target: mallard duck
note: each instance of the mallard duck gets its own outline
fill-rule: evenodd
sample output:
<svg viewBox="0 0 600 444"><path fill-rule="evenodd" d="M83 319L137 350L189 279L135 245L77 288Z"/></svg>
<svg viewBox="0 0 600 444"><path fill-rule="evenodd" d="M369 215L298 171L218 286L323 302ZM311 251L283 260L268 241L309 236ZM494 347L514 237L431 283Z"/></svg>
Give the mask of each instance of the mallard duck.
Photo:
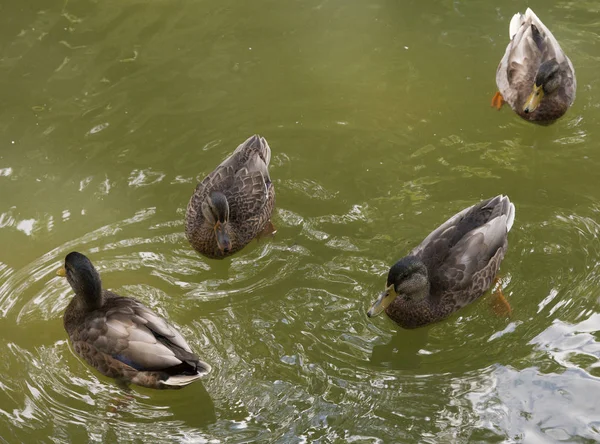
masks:
<svg viewBox="0 0 600 444"><path fill-rule="evenodd" d="M508 246L507 235L513 224L516 210L508 197L499 195L463 210L449 219L425 238L421 244L390 268L385 289L366 314L370 317L377 315L385 309L388 316L403 328L415 328L443 320L454 312L480 297L492 284Z"/></svg>
<svg viewBox="0 0 600 444"><path fill-rule="evenodd" d="M192 351L183 337L161 317L135 299L121 296L102 288L100 276L89 259L81 253L71 252L66 256L64 267L56 273L66 277L75 294L64 314L64 326L70 338L75 352L103 375L114 378L125 384L131 383L150 388L165 388L176 389L188 385L210 372L211 366L201 360Z"/></svg>
<svg viewBox="0 0 600 444"><path fill-rule="evenodd" d="M527 120L539 123L549 123L561 117L574 102L576 90L576 80L574 68L570 60L562 50L558 42L550 31L529 7L525 14L516 13L510 22L509 33L511 40L507 47L505 54L497 67L496 82L499 90L492 100L492 105L500 109L505 100L518 115Z"/></svg>
<svg viewBox="0 0 600 444"><path fill-rule="evenodd" d="M209 258L221 259L239 251L266 229L273 230L270 220L275 201L275 190L270 178L268 168L271 156L271 151L266 139L255 134L244 142L197 186L188 204L186 215L186 236L193 248Z"/></svg>

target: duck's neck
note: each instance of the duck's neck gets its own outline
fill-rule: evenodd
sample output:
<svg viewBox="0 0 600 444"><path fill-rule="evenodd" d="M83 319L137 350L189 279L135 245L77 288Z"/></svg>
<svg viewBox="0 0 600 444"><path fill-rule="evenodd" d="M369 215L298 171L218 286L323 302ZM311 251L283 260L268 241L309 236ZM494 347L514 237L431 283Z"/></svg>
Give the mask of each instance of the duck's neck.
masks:
<svg viewBox="0 0 600 444"><path fill-rule="evenodd" d="M85 282L83 286L76 291L76 296L87 311L91 311L100 308L103 304L104 301L102 288L100 280L98 276L96 279L91 279Z"/></svg>
<svg viewBox="0 0 600 444"><path fill-rule="evenodd" d="M430 298L430 284L428 280L424 282L422 287L409 295L401 298L402 304L402 309L408 312L412 312L416 310L420 310L422 306L426 306L435 305L434 301Z"/></svg>
<svg viewBox="0 0 600 444"><path fill-rule="evenodd" d="M418 302L424 301L428 303L432 303L433 302L429 300L430 298L430 283L428 279L429 278L427 278L423 286L421 289L412 294L412 300L416 303L420 303Z"/></svg>

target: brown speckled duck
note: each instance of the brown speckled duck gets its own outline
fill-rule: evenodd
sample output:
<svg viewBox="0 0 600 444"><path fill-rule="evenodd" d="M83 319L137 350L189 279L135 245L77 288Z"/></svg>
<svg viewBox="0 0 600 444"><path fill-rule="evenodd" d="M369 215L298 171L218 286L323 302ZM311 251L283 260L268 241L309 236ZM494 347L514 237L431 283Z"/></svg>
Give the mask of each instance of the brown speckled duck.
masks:
<svg viewBox="0 0 600 444"><path fill-rule="evenodd" d="M266 139L255 134L243 143L197 186L188 204L186 216L186 236L193 248L209 258L221 259L231 255L240 250L265 230L273 232L270 220L274 208L275 198L275 190L270 178L268 168L271 155L271 151Z"/></svg>
<svg viewBox="0 0 600 444"><path fill-rule="evenodd" d="M66 277L75 294L64 313L64 325L76 353L102 374L116 379L123 384L131 383L150 388L175 389L188 385L210 372L211 368L207 363L203 362L194 354L185 340L171 325L136 299L120 296L112 292L102 289L100 276L88 258L77 252L70 252L65 259L65 266L59 270L58 274Z"/></svg>
<svg viewBox="0 0 600 444"><path fill-rule="evenodd" d="M511 40L507 47L505 54L497 67L496 82L499 90L492 100L492 105L499 109L505 100L519 116L526 120L538 123L550 123L562 116L572 104L575 98L576 88L575 72L572 64L549 29L545 26L529 7L524 14L516 13L510 22L509 33Z"/></svg>
<svg viewBox="0 0 600 444"><path fill-rule="evenodd" d="M480 297L492 284L508 246L507 235L513 224L516 210L508 197L499 195L463 210L452 217L426 237L421 244L390 268L385 289L367 313L369 317L377 315L385 309L386 314L403 328L414 328L440 321Z"/></svg>

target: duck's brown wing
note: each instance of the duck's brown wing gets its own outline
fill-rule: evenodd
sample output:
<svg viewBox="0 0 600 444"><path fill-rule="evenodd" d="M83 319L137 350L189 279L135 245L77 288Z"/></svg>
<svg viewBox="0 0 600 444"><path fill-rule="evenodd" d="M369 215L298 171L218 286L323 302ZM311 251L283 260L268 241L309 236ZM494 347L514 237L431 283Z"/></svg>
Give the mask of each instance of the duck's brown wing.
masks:
<svg viewBox="0 0 600 444"><path fill-rule="evenodd" d="M260 161L266 169L270 162L271 154L271 150L265 138L258 135L253 135L237 147L235 151L226 159L219 166L229 166L233 168L236 173L240 170L245 167L252 171L256 169L251 166Z"/></svg>
<svg viewBox="0 0 600 444"><path fill-rule="evenodd" d="M460 291L473 285L481 287L482 291L489 287L507 248L507 234L512 226L514 219L514 206L506 196L496 196L472 207L456 224L446 255L441 263L435 268L431 270L432 282L437 289L442 289L446 291Z"/></svg>
<svg viewBox="0 0 600 444"><path fill-rule="evenodd" d="M72 337L74 343L79 342L85 343L87 348L91 348L139 371L159 371L171 374L190 374L208 372L210 367L201 361L191 350L184 338L162 318L136 300L117 296L109 297L104 307L89 314Z"/></svg>
<svg viewBox="0 0 600 444"><path fill-rule="evenodd" d="M272 185L270 182L266 182L265 177L258 171L253 172L243 169L236 177L232 186L227 190L226 194L230 207L230 222L234 224L239 224L252 219L260 215L267 203L269 190Z"/></svg>
<svg viewBox="0 0 600 444"><path fill-rule="evenodd" d="M410 253L416 256L427 266L432 286L432 294L441 291L459 290L469 285L478 273L487 266L500 248L505 248L507 233L512 226L514 219L514 206L506 196L499 195L493 198L485 200L456 214L435 230L417 247Z"/></svg>
<svg viewBox="0 0 600 444"><path fill-rule="evenodd" d="M223 191L232 186L235 178L235 171L233 167L229 166L220 166L212 172L198 184L188 205L188 210L190 206L193 206L199 208L201 204L212 191Z"/></svg>
<svg viewBox="0 0 600 444"><path fill-rule="evenodd" d="M232 220L243 220L255 216L265 204L268 188L272 186L268 168L271 156L271 151L266 139L255 134L237 147L235 151L201 182L197 186L189 202L186 217L189 226L187 231L193 231L196 223L201 223L203 219L199 213L202 203L211 191L220 191L224 193L228 200L230 208L230 216Z"/></svg>

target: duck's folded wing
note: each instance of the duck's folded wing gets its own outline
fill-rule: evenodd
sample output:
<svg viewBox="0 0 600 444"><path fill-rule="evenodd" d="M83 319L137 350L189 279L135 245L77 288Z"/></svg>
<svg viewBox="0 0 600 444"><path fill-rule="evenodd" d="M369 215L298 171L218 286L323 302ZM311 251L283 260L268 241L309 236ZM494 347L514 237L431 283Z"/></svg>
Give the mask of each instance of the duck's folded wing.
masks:
<svg viewBox="0 0 600 444"><path fill-rule="evenodd" d="M268 200L269 189L272 185L265 178L261 171L256 171L252 172L244 169L237 174L233 185L226 194L230 207L230 220L235 223L249 220L260 215Z"/></svg>
<svg viewBox="0 0 600 444"><path fill-rule="evenodd" d="M549 52L543 48L545 47L543 31L537 28L532 28L531 15L516 13L510 23L509 32L511 40L499 65L496 76L497 85L505 100L514 107L521 103L530 92L537 70L542 60L543 55Z"/></svg>
<svg viewBox="0 0 600 444"><path fill-rule="evenodd" d="M470 285L477 274L485 268L501 249L505 248L507 240L507 231L508 215L504 214L491 219L486 223L466 233L449 251L447 256L439 268L434 278L437 283L443 283L446 289L457 290L465 288ZM493 274L488 280L493 279Z"/></svg>
<svg viewBox="0 0 600 444"><path fill-rule="evenodd" d="M169 324L162 318L156 314L151 310L138 302L134 309L136 313L142 320L145 325L146 329L150 331L152 335L159 339L162 343L170 348L176 347L191 353L191 349L185 340L177 330Z"/></svg>
<svg viewBox="0 0 600 444"><path fill-rule="evenodd" d="M219 166L232 166L236 172L242 168L250 166L247 164L255 157L259 157L266 166L269 166L271 155L271 150L265 138L258 135L253 135L237 147L235 151L226 159Z"/></svg>
<svg viewBox="0 0 600 444"><path fill-rule="evenodd" d="M265 161L265 158L258 151L254 151L248 158L243 168L238 171L237 175L259 172L263 176L266 183L271 183L270 175L268 169L268 161ZM270 160L270 150L268 151L269 155L268 157ZM244 173L244 169L248 171Z"/></svg>
<svg viewBox="0 0 600 444"><path fill-rule="evenodd" d="M193 196L201 201L203 201L210 192L215 191L222 191L230 187L234 181L235 171L233 167L229 166L219 166L198 184Z"/></svg>
<svg viewBox="0 0 600 444"><path fill-rule="evenodd" d="M541 36L537 28L532 28L529 23L524 23L519 30L513 39L507 62L507 79L510 85L522 85L529 88L533 85L537 69L542 62L544 54L549 53L545 48L543 36Z"/></svg>
<svg viewBox="0 0 600 444"><path fill-rule="evenodd" d="M434 254L438 255L442 254L442 250L446 250L444 253L452 246L452 242L456 235L456 229L458 224L463 220L465 216L474 206L471 206L459 212L451 217L432 232L416 247L412 251L410 254L423 259L424 256L428 257Z"/></svg>
<svg viewBox="0 0 600 444"><path fill-rule="evenodd" d="M538 47L543 56L543 60L547 60L555 58L560 65L568 60L561 48L559 43L552 33L530 8L528 8L524 16L524 21L526 25L530 27L532 25L536 28L532 28L530 32Z"/></svg>
<svg viewBox="0 0 600 444"><path fill-rule="evenodd" d="M86 337L79 337L100 351L140 371L154 371L165 370L186 363L195 368L199 361L196 355L192 353L189 346L180 334L163 319L135 300L127 300L127 304L121 304L87 321L84 329Z"/></svg>

